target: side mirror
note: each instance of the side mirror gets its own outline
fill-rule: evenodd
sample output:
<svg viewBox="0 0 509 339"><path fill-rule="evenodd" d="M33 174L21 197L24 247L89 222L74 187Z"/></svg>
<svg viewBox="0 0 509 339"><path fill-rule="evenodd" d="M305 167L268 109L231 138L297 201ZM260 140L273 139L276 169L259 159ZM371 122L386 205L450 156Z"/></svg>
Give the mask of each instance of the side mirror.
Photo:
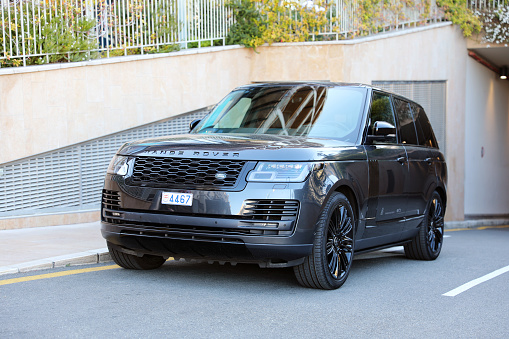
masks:
<svg viewBox="0 0 509 339"><path fill-rule="evenodd" d="M394 138L396 134L396 127L391 124L387 122L383 121L376 121L373 126L373 130L369 132L373 134L368 134L367 139L368 143L372 143L374 141L386 141L390 140Z"/></svg>
<svg viewBox="0 0 509 339"><path fill-rule="evenodd" d="M190 132L196 127L201 120L202 119L196 119L194 120L190 123L189 128L190 128L189 131Z"/></svg>
<svg viewBox="0 0 509 339"><path fill-rule="evenodd" d="M373 131L375 136L381 136L386 137L390 135L395 135L396 133L396 128L391 124L387 122L383 121L376 121L374 124L374 131Z"/></svg>

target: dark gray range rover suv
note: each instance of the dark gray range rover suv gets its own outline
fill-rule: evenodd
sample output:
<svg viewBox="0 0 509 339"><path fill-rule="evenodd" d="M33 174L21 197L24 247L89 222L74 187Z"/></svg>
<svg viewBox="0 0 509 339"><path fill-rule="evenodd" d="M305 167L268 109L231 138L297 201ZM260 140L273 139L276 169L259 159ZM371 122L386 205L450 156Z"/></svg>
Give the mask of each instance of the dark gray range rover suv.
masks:
<svg viewBox="0 0 509 339"><path fill-rule="evenodd" d="M334 83L269 83L239 87L226 96L202 121L192 123L190 134L130 142L121 147L108 168L102 199L102 232L114 261L122 267L132 269L153 269L162 265L168 257L225 262L255 263L263 267L293 267L298 282L304 286L323 289L336 289L346 281L355 254L402 244L409 259L432 260L439 256L443 240L447 169L430 124L422 107L406 98L365 85Z"/></svg>

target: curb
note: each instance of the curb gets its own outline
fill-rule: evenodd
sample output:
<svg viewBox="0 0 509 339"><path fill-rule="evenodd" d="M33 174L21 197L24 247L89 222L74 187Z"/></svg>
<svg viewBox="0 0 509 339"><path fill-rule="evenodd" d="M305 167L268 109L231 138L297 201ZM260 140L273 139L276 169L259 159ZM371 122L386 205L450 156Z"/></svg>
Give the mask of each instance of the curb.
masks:
<svg viewBox="0 0 509 339"><path fill-rule="evenodd" d="M5 274L22 273L34 271L62 267L102 263L110 262L112 260L107 248L96 249L83 252L65 255L42 259L23 263L0 267L0 276Z"/></svg>
<svg viewBox="0 0 509 339"><path fill-rule="evenodd" d="M509 219L480 219L476 220L452 221L445 221L445 229L467 229L479 227L502 226L509 225Z"/></svg>

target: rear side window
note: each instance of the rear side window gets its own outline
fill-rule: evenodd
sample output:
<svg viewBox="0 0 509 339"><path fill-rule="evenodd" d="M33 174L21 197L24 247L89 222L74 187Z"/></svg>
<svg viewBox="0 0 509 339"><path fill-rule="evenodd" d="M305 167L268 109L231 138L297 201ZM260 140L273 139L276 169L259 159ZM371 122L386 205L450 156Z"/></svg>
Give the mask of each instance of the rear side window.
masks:
<svg viewBox="0 0 509 339"><path fill-rule="evenodd" d="M399 130L402 144L414 145L418 145L418 141L414 121L410 107L408 102L405 101L398 98L394 98L394 104L399 123Z"/></svg>
<svg viewBox="0 0 509 339"><path fill-rule="evenodd" d="M411 106L413 113L415 121L418 137L419 145L431 147L438 148L438 144L436 140L435 136L430 123L425 113L423 108L418 104L412 103Z"/></svg>

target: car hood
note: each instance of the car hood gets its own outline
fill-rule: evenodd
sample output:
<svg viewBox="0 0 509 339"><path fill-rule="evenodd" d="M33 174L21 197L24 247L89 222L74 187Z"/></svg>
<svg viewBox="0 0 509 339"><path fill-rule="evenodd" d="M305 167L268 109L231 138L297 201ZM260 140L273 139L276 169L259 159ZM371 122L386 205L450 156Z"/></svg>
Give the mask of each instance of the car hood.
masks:
<svg viewBox="0 0 509 339"><path fill-rule="evenodd" d="M230 134L185 134L134 141L124 144L117 154L135 156L176 157L183 158L256 160L269 161L309 161L332 160L346 160L365 159L364 148L356 145L338 140L287 136Z"/></svg>

